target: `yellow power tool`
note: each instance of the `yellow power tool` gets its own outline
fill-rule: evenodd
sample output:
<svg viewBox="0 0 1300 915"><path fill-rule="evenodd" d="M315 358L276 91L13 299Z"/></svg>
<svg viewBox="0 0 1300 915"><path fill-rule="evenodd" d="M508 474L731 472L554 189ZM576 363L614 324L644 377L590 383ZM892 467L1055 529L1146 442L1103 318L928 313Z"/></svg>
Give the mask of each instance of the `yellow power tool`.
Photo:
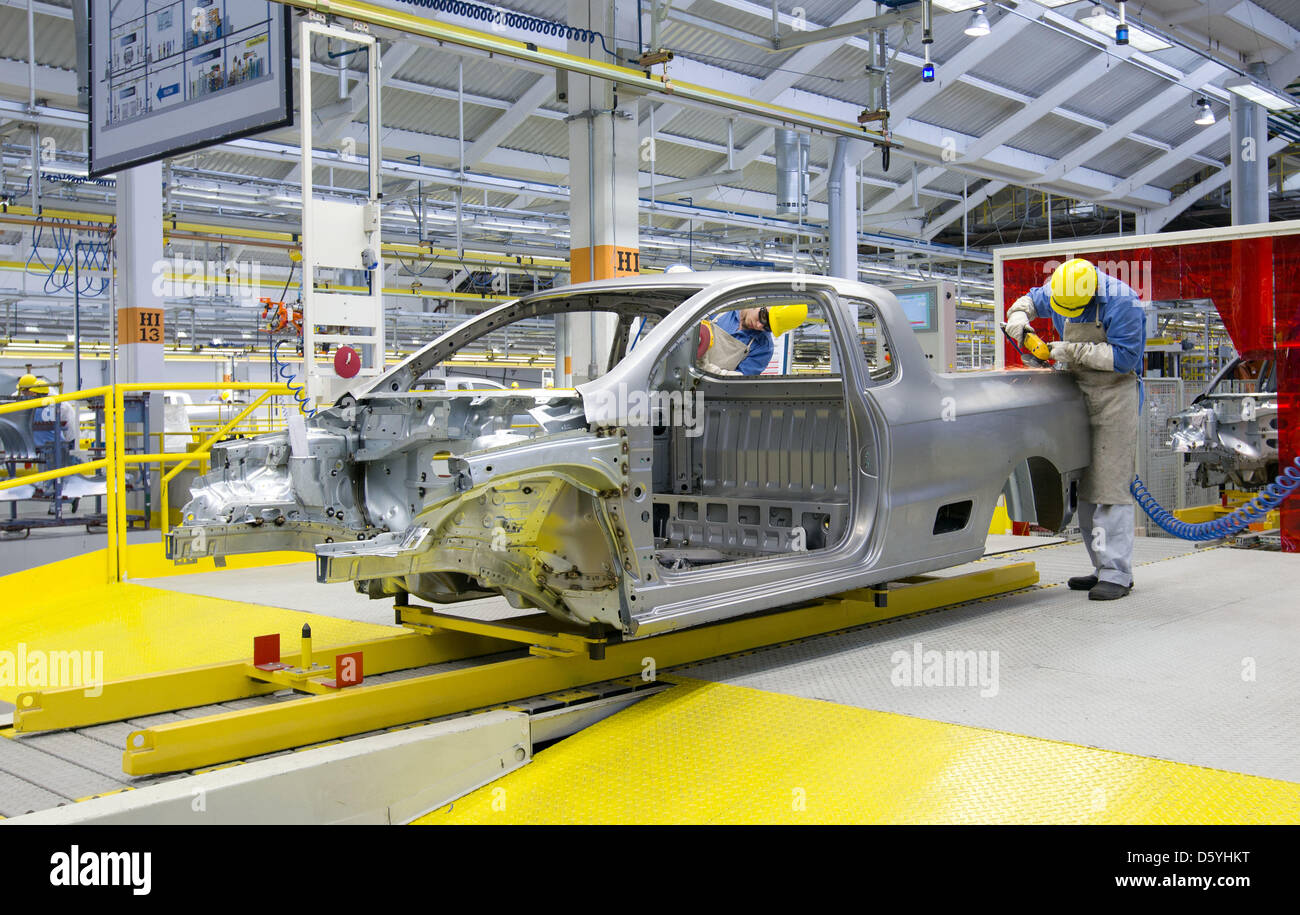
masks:
<svg viewBox="0 0 1300 915"><path fill-rule="evenodd" d="M1007 326L1004 322L1001 327L1005 336L1015 345L1027 363L1036 367L1046 367L1052 364L1049 345L1038 336L1030 328L1025 330L1022 341L1018 343L1007 330Z"/></svg>

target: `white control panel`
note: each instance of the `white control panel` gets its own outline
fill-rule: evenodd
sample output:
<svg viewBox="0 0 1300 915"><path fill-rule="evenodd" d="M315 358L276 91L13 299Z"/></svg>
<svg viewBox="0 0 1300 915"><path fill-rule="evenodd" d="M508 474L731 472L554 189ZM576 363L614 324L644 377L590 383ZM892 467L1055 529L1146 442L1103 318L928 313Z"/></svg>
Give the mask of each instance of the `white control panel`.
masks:
<svg viewBox="0 0 1300 915"><path fill-rule="evenodd" d="M955 372L956 350L956 311L958 303L956 285L950 282L933 281L921 283L886 287L899 300L933 372Z"/></svg>

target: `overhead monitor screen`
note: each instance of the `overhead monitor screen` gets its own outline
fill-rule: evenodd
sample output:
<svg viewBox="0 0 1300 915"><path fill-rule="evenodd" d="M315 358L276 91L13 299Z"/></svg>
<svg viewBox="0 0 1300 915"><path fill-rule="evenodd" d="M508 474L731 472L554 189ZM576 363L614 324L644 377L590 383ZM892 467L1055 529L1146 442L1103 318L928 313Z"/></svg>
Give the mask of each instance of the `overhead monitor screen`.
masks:
<svg viewBox="0 0 1300 915"><path fill-rule="evenodd" d="M89 5L91 81L89 170L92 177L291 123L292 115L288 8L271 0L97 0Z"/></svg>

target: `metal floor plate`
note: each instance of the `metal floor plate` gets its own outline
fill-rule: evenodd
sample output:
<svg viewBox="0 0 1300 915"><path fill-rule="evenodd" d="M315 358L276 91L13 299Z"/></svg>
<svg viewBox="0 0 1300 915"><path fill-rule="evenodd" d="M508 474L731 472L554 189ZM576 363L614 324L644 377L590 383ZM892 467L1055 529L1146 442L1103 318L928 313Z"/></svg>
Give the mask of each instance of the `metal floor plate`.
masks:
<svg viewBox="0 0 1300 915"><path fill-rule="evenodd" d="M582 749L586 731L547 750L512 779L528 773L537 796L520 810L509 780L510 809L524 821L782 821L796 787L804 793L808 821L951 822L1205 822L1300 821L1292 797L1274 783L1234 772L1300 781L1300 673L1291 660L1300 648L1300 624L1289 609L1300 605L1300 571L1289 556L1251 551L1203 550L1174 540L1139 539L1135 552L1138 589L1125 601L1098 604L1055 584L1089 567L1081 544L1027 543L1022 550L1009 538L997 555L937 575L959 574L985 563L1036 562L1043 588L696 666L687 675L731 685L689 688L690 702L664 710L663 721L611 718L650 729L639 737L602 737L601 749ZM21 610L0 623L0 640L36 648L103 648L109 677L242 655L251 633L278 630L292 642L302 621L310 619L321 645L393 629L197 594L127 584L115 589L65 576L52 566L0 580ZM0 815L12 815L159 779L132 779L119 769L124 735L142 722L129 722L0 741ZM980 696L981 686L896 686L890 673L918 642L925 651L997 652L996 695ZM233 596L256 576L237 570L187 579ZM286 699L272 695L168 714L168 720ZM482 806L473 796L457 804L456 821ZM1162 762L1161 758L1231 771L1217 772ZM394 672L373 680L401 679L415 672Z"/></svg>
<svg viewBox="0 0 1300 915"><path fill-rule="evenodd" d="M1293 662L1300 650L1300 564L1285 554L1219 549L1190 553L1136 567L1137 586L1129 598L1098 603L1058 585L687 668L688 676L816 699L1300 782L1300 666ZM996 657L996 689L978 684L978 670L960 686L956 670L925 686L928 652L984 653L986 682L992 682ZM1047 581L1088 568L1081 544L1031 551ZM1147 541L1136 556L1169 555Z"/></svg>
<svg viewBox="0 0 1300 915"><path fill-rule="evenodd" d="M422 824L647 823L1300 823L1300 785L986 730L953 725L741 687L670 677L680 683L537 753L530 764L416 821Z"/></svg>

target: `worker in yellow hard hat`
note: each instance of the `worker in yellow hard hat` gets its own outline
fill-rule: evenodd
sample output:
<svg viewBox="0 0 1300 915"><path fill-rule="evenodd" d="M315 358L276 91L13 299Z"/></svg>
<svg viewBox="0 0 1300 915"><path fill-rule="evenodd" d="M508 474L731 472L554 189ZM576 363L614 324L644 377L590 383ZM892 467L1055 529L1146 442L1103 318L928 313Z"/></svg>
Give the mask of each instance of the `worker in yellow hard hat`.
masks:
<svg viewBox="0 0 1300 915"><path fill-rule="evenodd" d="M807 319L808 307L805 302L738 309L720 314L710 323L716 328L725 332L745 347L742 358L732 365L719 364L716 360L709 360L706 353L706 368L712 367L715 372L760 376L770 363L774 349L774 338L795 329Z"/></svg>
<svg viewBox="0 0 1300 915"><path fill-rule="evenodd" d="M51 469L64 465L63 457L76 446L79 430L78 411L73 403L65 402L32 409L32 430L33 442L46 469ZM50 395L50 388L47 380L28 373L20 377L15 393L26 400Z"/></svg>
<svg viewBox="0 0 1300 915"><path fill-rule="evenodd" d="M20 397L28 398L40 396L48 396L49 390L48 382L32 374L28 373L20 377L15 393Z"/></svg>
<svg viewBox="0 0 1300 915"><path fill-rule="evenodd" d="M1134 506L1129 487L1135 477L1138 419L1143 400L1141 375L1147 324L1139 293L1122 281L1103 272L1087 259L1073 258L1055 267L1047 283L1032 289L1013 304L1007 314L1007 331L1020 344L1031 319L1049 318L1060 339L1049 344L1053 361L1073 374L1083 394L1088 411L1091 433L1091 462L1080 483L1078 513L1081 532L1094 568L1094 574L1068 579L1071 590L1088 590L1090 600L1112 600L1126 595L1132 590L1132 556L1134 533Z"/></svg>

